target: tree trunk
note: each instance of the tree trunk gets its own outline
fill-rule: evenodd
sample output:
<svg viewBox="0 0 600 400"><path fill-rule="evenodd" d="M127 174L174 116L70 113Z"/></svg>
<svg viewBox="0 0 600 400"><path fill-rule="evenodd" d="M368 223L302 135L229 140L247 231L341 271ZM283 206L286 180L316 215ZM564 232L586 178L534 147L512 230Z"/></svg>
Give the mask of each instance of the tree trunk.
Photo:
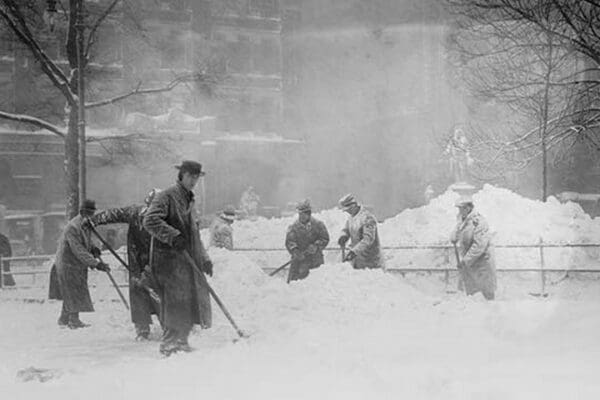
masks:
<svg viewBox="0 0 600 400"><path fill-rule="evenodd" d="M65 182L67 206L66 209L67 218L70 219L76 216L79 210L79 166L78 131L78 111L76 107L71 107L68 117L68 131L65 140Z"/></svg>

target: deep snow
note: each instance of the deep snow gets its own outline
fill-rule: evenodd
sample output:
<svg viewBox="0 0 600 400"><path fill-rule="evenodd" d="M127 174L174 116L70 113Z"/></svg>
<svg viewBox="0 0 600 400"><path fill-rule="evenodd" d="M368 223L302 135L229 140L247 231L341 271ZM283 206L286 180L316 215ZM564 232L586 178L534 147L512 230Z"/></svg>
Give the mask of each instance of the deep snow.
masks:
<svg viewBox="0 0 600 400"><path fill-rule="evenodd" d="M456 287L455 274L447 285L442 274L413 273L403 276L382 271L354 271L346 264L335 263L337 252L328 253L329 263L312 272L307 280L285 285L284 274L270 279L260 268L274 260L264 253L231 252L210 248L216 274L209 280L241 328L252 335L233 344L236 334L213 302L214 328L195 331L190 341L197 351L164 359L158 353L160 329L154 325L151 342L135 342L129 316L103 274L92 272L90 278L96 312L81 316L93 326L82 330L61 329L55 324L61 303L45 301L46 288L0 290L0 393L10 399L98 399L208 398L217 399L528 399L598 399L600 384L595 374L600 365L600 281L596 275L573 274L562 281L560 274L548 275L548 299L528 296L538 287L535 274L499 275L498 301L488 303L479 295L468 298L459 293L446 293ZM595 241L600 226L573 204L541 203L524 199L508 191L487 186L474 199L496 233L496 242L531 243L540 237L555 242ZM453 193L449 192L416 210L407 210L379 226L383 244L416 243L423 244L444 243L454 223ZM259 220L253 223L242 221L235 224L237 246L281 247L285 230L291 219ZM387 252L391 267L405 265L445 265L444 255L434 252L400 256ZM571 267L595 259L593 252L585 251L550 257L551 262L569 262ZM334 238L345 217L335 209L320 214ZM22 372L30 367L45 369L46 382L24 381ZM520 264L535 263L534 257L518 251L511 256ZM111 257L105 255L119 281L125 278ZM279 260L285 261L285 252L278 252ZM511 258L498 256L502 264Z"/></svg>

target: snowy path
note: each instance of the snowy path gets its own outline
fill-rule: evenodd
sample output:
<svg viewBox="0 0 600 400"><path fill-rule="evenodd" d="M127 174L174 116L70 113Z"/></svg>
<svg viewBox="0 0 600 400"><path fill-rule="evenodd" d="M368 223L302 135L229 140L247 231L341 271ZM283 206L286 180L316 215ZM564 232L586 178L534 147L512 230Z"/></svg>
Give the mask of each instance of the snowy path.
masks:
<svg viewBox="0 0 600 400"><path fill-rule="evenodd" d="M545 399L597 399L600 395L600 381L596 376L600 366L600 321L599 282L564 282L565 290L556 287L548 299L506 295L491 304L478 297L467 299L458 294L435 298L433 284L421 292L419 280L410 281L376 271L353 271L335 264L314 272L308 280L288 286L280 279L271 279L239 257L219 252L211 256L222 269L212 282L241 327L253 333L251 338L234 344L235 333L216 309L213 329L195 332L190 341L196 352L163 359L157 354L159 331L153 331L153 342L135 343L127 312L118 301L98 301L101 292L91 294L96 301L96 312L81 317L93 327L75 332L55 326L60 303L30 303L0 299L0 392L12 399L54 398L119 399L189 398L236 399ZM17 381L16 371L30 367L56 369L57 377L44 383Z"/></svg>

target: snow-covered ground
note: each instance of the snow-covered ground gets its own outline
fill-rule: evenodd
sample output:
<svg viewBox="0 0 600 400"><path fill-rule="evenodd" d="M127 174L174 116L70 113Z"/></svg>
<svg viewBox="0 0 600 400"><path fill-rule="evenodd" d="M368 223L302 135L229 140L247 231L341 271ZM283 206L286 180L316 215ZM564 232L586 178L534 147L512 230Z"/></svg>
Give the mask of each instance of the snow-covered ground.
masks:
<svg viewBox="0 0 600 400"><path fill-rule="evenodd" d="M193 399L475 399L597 399L600 395L600 382L595 375L600 368L600 277L595 274L548 274L546 298L529 296L541 287L536 273L500 274L497 301L487 303L480 295L468 298L453 290L456 286L454 273L447 284L442 273L412 273L405 275L381 271L354 271L349 265L336 263L338 252L327 253L328 262L303 281L285 285L284 274L270 278L260 268L286 261L286 252L254 253L209 249L216 269L210 282L242 329L251 334L250 338L234 342L237 335L214 303L214 328L195 331L190 341L196 352L163 358L158 353L160 329L154 325L151 342L135 342L129 316L103 274L89 273L96 312L81 317L93 327L73 331L56 326L61 303L47 301L44 281L37 280L41 287L0 290L0 392L6 399L139 399ZM499 243L533 243L541 237L548 242L594 242L600 237L600 222L586 216L575 204L539 203L489 185L475 197L476 206L487 217ZM379 225L383 245L445 243L455 217L453 193L446 193L422 208L405 211ZM292 219L235 222L237 247L282 248L285 229ZM389 267L449 265L448 257L439 252L388 253ZM588 267L597 258L593 251L562 249L548 261L571 267ZM507 250L498 256L498 263L536 264L535 255ZM334 241L345 217L338 210L321 212ZM105 255L119 281L125 280L112 258ZM26 283L28 276L20 276L17 281ZM43 371L32 374L30 366Z"/></svg>
<svg viewBox="0 0 600 400"><path fill-rule="evenodd" d="M12 399L95 399L211 398L216 399L395 399L400 398L419 399L596 399L600 394L600 383L595 375L600 365L600 342L596 339L600 326L600 280L571 278L549 287L550 296L544 299L527 296L529 286L514 278L499 291L499 300L489 303L477 296L471 298L445 293L446 286L440 276L414 275L404 277L379 271L355 271L345 264L328 264L312 273L308 280L286 285L282 278L269 278L259 267L243 255L211 249L216 271L211 283L241 327L252 336L233 344L236 335L215 305L214 328L192 334L191 343L197 351L164 359L158 355L159 328L154 326L152 342L135 342L128 314L101 276L91 277L98 284L92 292L97 312L82 315L82 319L93 324L91 328L73 331L55 325L61 304L47 301L42 303L23 301L38 296L42 300L45 292L6 290L0 296L0 393ZM17 378L18 371L33 367L47 370L45 383Z"/></svg>

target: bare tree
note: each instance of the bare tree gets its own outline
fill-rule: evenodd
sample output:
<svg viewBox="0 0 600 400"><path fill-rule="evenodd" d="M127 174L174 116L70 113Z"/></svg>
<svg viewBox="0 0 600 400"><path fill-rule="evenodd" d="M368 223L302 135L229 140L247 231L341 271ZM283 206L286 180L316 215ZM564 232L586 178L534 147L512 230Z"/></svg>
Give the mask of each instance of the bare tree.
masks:
<svg viewBox="0 0 600 400"><path fill-rule="evenodd" d="M29 51L46 78L51 82L54 88L66 102L66 129L34 115L22 115L0 111L0 118L25 123L48 130L63 138L65 146L65 170L67 213L69 218L77 214L79 203L79 164L78 127L82 113L79 107L78 88L81 81L78 66L78 55L83 72L89 67L94 54L94 46L103 39L99 32L104 25L109 23L109 19L120 19L120 0L106 0L92 12L84 12L85 0L65 0L59 3L59 19L57 23L66 26L64 49L66 57L66 65L51 57L44 47L41 34L47 34L41 23L45 3L33 0L24 1L16 0L0 0L0 21L13 37ZM95 99L86 103L84 109L90 109L116 103L133 96L170 91L181 83L196 81L202 81L207 77L203 72L176 76L167 85L158 87L146 87L141 81L125 93L115 95L105 99ZM83 26L78 22L78 16L82 16Z"/></svg>
<svg viewBox="0 0 600 400"><path fill-rule="evenodd" d="M542 168L542 199L548 196L548 166L550 154L558 154L572 148L573 144L584 137L593 139L600 115L592 99L597 98L598 81L588 78L589 65L596 62L590 56L599 42L594 45L564 34L565 29L573 29L569 22L569 14L582 13L581 7L573 4L571 10L566 10L567 3L580 3L554 0L492 0L488 1L464 0L448 0L447 3L456 16L456 24L450 42L461 80L477 98L506 105L517 119L530 127L524 132L511 130L506 123L504 133L481 125L471 130L473 146L472 152L479 166L478 173L485 179L526 167L535 160L541 158ZM580 36L593 27L578 26ZM589 10L588 21L598 17Z"/></svg>

